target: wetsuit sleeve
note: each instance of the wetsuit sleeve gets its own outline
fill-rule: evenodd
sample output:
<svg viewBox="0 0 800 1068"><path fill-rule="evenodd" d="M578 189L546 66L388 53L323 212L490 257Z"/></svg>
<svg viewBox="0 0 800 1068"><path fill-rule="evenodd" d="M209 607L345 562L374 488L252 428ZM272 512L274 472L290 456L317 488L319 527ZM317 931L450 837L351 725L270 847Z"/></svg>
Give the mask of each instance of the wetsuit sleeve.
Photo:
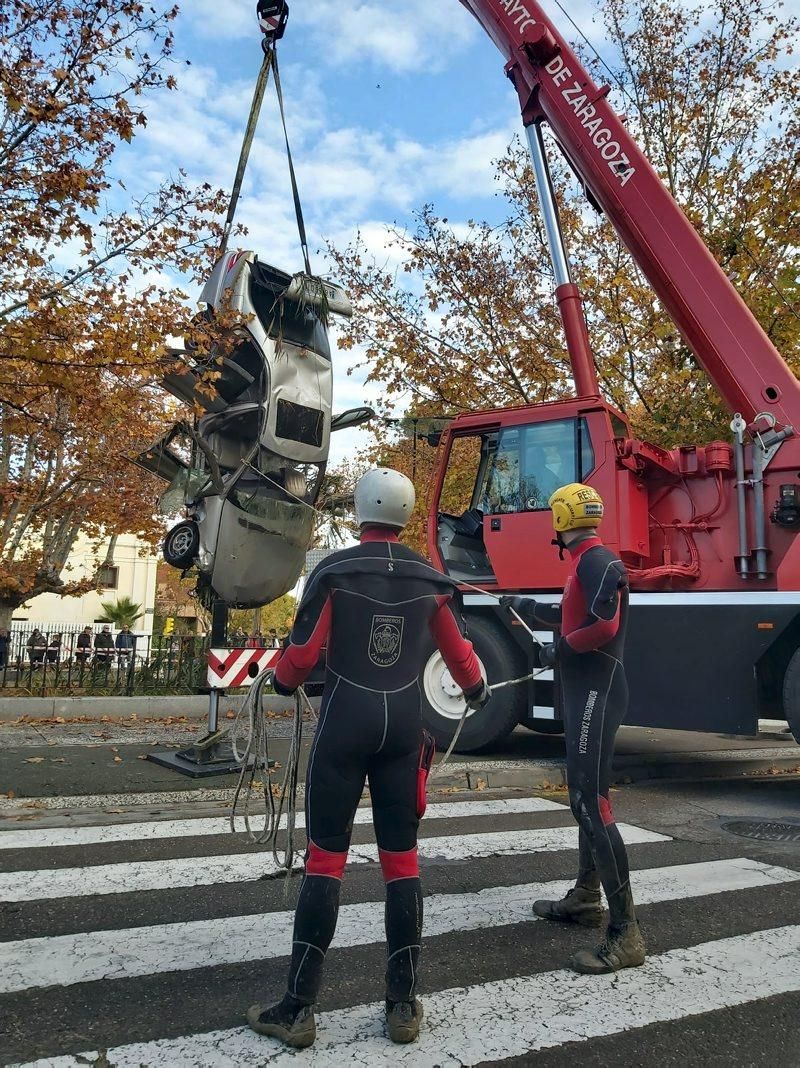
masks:
<svg viewBox="0 0 800 1068"><path fill-rule="evenodd" d="M544 624L551 627L560 628L562 619L562 612L561 605L549 604L533 601L529 615L531 622Z"/></svg>
<svg viewBox="0 0 800 1068"><path fill-rule="evenodd" d="M562 639L567 651L581 653L595 650L608 643L617 633L620 620L620 590L629 584L623 563L609 553L592 551L583 556L578 564L576 578L580 585L586 607L586 616L583 622Z"/></svg>
<svg viewBox="0 0 800 1068"><path fill-rule="evenodd" d="M463 636L452 607L450 595L439 595L437 599L437 608L429 623L430 629L437 646L455 682L465 691L472 690L481 683L482 677L479 663L471 642Z"/></svg>
<svg viewBox="0 0 800 1068"><path fill-rule="evenodd" d="M273 678L273 688L279 693L290 695L304 682L317 663L328 638L331 619L331 594L325 584L317 582L310 591L310 597L302 600L288 641L278 661Z"/></svg>
<svg viewBox="0 0 800 1068"><path fill-rule="evenodd" d="M562 619L562 612L561 605L554 605L541 603L529 598L515 597L513 601L514 610L531 629L539 624L554 628L560 628Z"/></svg>

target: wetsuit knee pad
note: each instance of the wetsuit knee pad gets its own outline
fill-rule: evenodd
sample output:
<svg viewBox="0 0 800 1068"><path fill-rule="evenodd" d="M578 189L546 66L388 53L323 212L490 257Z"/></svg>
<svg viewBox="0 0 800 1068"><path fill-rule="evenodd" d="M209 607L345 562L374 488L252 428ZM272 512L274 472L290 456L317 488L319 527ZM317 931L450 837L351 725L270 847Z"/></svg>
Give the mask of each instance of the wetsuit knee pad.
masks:
<svg viewBox="0 0 800 1068"><path fill-rule="evenodd" d="M341 852L335 852L324 849L312 841L309 841L307 849L305 871L307 875L315 875L328 876L340 880L342 879L347 859L347 851Z"/></svg>
<svg viewBox="0 0 800 1068"><path fill-rule="evenodd" d="M591 837L594 828L600 825L609 826L615 822L610 800L606 795L596 795L589 798L580 790L570 794L570 806L576 820Z"/></svg>
<svg viewBox="0 0 800 1068"><path fill-rule="evenodd" d="M613 814L611 803L609 797L602 794L598 796L598 806L600 818L604 826L608 826L615 823L615 818Z"/></svg>
<svg viewBox="0 0 800 1068"><path fill-rule="evenodd" d="M411 849L401 852L393 852L379 848L379 856L385 882L390 882L400 879L419 878L418 850L416 846Z"/></svg>

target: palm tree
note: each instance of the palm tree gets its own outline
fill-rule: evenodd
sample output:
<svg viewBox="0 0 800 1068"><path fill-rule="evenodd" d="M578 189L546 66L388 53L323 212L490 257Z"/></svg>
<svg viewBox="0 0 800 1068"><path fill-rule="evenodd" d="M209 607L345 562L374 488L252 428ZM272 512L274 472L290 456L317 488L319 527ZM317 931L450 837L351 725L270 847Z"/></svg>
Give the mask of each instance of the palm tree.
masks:
<svg viewBox="0 0 800 1068"><path fill-rule="evenodd" d="M126 626L133 628L142 611L142 606L127 596L121 596L114 602L108 601L100 603L104 613L99 622L115 624L119 628Z"/></svg>

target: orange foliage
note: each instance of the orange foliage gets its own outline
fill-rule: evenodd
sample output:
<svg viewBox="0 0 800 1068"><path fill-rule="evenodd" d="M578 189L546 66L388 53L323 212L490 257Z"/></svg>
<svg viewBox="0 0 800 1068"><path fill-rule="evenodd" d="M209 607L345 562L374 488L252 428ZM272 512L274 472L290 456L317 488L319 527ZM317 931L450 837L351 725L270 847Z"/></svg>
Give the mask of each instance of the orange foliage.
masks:
<svg viewBox="0 0 800 1068"><path fill-rule="evenodd" d="M143 96L174 89L174 78L166 72L176 11L125 0L52 3L41 0L15 1L0 8L0 526L0 623L10 610L41 592L80 593L88 584L71 583L63 568L79 529L98 541L123 530L154 540L161 535L154 516L155 485L128 461L153 437L163 416L163 401L154 381L164 368L164 337L188 331L188 297L161 280L167 270L200 278L219 239L225 196L209 187L190 188L181 174L138 201L112 211L111 161L116 150L146 124Z"/></svg>

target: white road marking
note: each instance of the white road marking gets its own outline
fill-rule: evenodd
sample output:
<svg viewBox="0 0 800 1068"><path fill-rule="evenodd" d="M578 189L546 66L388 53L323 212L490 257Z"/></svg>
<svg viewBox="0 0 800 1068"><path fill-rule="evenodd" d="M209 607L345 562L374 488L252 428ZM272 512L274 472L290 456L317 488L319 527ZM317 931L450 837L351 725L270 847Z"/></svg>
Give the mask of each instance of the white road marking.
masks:
<svg viewBox="0 0 800 1068"><path fill-rule="evenodd" d="M146 822L116 823L100 826L89 826L0 830L0 849L47 848L98 844L124 841L169 839L231 833L229 817L214 817L177 820L153 820ZM566 806L543 798L514 798L497 800L434 803L428 804L425 820L466 817L495 816L521 813L525 814L549 811L566 811ZM355 818L355 824L368 824L372 822L372 808L358 808ZM257 834L264 828L263 820L253 819L251 825ZM296 826L301 829L305 826L304 813L298 813ZM245 833L244 821L240 818L237 823L237 832Z"/></svg>
<svg viewBox="0 0 800 1068"><path fill-rule="evenodd" d="M134 977L281 957L290 954L293 913L286 911L116 930L97 931L0 943L0 994L34 988ZM635 899L639 905L704 896L800 880L800 872L743 858L641 870L631 873ZM441 935L532 921L531 902L538 898L561 898L572 885L571 881L555 881L507 887L491 887L475 893L434 895L425 899L425 939ZM383 900L341 906L334 946L358 946L384 941Z"/></svg>
<svg viewBox="0 0 800 1068"><path fill-rule="evenodd" d="M317 1068L411 1064L449 1068L528 1055L536 1051L693 1016L800 990L800 926L788 926L710 942L649 958L643 967L619 972L612 980L607 976L582 976L563 970L441 991L425 997L425 1020L417 1043L396 1047L385 1038L382 1001L319 1015L317 1022L317 1041L307 1060ZM237 1068L242 1065L297 1065L297 1055L244 1027L122 1046L104 1051L114 1068L168 1065L172 1068ZM98 1052L42 1059L21 1068L79 1068L98 1059Z"/></svg>
<svg viewBox="0 0 800 1068"><path fill-rule="evenodd" d="M259 847L246 852L222 856L210 856L21 871L0 874L0 901L25 901L154 890L256 880L278 870L270 852ZM499 855L512 855L577 848L578 829L574 826L429 838L420 840L420 857L447 860L468 860ZM671 841L668 836L620 823L619 828L628 845ZM376 844L352 845L348 856L350 863L378 862Z"/></svg>

